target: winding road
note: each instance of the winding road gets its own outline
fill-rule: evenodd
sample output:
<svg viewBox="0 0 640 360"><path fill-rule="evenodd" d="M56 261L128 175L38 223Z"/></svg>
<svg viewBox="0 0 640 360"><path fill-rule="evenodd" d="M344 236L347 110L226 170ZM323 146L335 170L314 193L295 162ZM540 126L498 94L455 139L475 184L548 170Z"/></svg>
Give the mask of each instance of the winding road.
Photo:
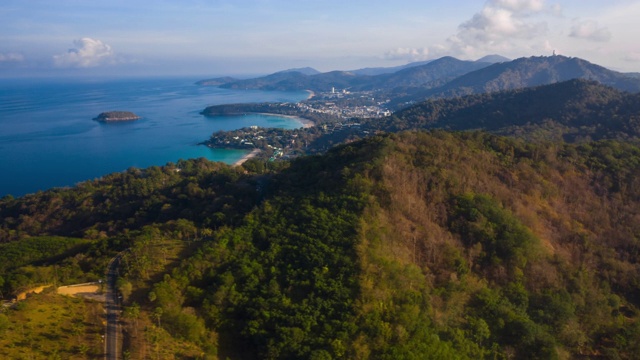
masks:
<svg viewBox="0 0 640 360"><path fill-rule="evenodd" d="M116 282L118 275L118 268L120 264L121 254L119 254L110 261L107 268L106 283L105 306L106 310L107 326L105 336L105 360L117 360L119 357L119 350L122 337L121 328L118 320L118 316L121 310L120 303L116 289Z"/></svg>

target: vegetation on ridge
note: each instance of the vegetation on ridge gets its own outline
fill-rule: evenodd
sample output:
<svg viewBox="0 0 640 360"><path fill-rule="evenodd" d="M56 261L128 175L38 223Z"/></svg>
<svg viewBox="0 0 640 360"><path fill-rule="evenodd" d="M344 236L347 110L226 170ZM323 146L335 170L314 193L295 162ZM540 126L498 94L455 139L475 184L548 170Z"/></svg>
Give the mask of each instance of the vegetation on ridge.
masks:
<svg viewBox="0 0 640 360"><path fill-rule="evenodd" d="M277 173L253 174L199 160L181 163L182 172L171 166L144 171L132 171L70 189L51 191L1 202L5 239L21 245L28 236L93 234L106 249L131 248L123 262L121 290L125 292L128 354L133 356L237 358L394 359L423 357L435 359L520 358L534 359L596 357L632 359L640 350L638 239L640 149L634 145L613 141L567 144L537 144L475 132L459 134L438 131L379 136L335 148L325 155L301 158ZM83 197L88 186L114 209L122 209L122 219L110 225L100 217L102 209ZM252 200L228 215L207 204L238 205L226 196L241 188ZM156 201L129 213L121 206L157 197L172 208L153 212ZM66 222L82 212L85 219L76 230ZM55 203L57 210L38 217Z"/></svg>

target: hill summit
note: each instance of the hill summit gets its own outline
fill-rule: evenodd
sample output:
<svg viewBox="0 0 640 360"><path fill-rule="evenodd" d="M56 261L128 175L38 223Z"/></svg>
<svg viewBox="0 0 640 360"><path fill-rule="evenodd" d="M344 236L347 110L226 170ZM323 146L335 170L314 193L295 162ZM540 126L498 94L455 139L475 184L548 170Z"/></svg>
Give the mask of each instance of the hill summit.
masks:
<svg viewBox="0 0 640 360"><path fill-rule="evenodd" d="M613 71L579 58L556 55L548 56L521 58L508 62L497 63L479 70L463 75L441 87L425 92L425 96L457 96L467 94L491 92L544 85L575 79L582 79L591 80L625 91L636 92L640 91L640 81L625 74Z"/></svg>

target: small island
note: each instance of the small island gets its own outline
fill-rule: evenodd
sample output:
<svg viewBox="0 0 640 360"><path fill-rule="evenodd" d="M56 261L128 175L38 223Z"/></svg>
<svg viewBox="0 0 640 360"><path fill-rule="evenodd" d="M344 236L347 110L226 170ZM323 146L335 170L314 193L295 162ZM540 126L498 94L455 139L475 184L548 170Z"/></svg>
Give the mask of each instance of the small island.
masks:
<svg viewBox="0 0 640 360"><path fill-rule="evenodd" d="M100 122L111 122L132 121L139 120L140 118L139 116L131 112L125 111L111 111L107 112L103 112L93 119Z"/></svg>

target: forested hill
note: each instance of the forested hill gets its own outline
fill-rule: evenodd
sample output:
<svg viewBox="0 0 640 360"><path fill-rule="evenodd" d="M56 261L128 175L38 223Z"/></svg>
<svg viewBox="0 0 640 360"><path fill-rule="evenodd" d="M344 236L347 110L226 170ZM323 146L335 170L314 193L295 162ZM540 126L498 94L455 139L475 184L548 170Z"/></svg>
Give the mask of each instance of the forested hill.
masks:
<svg viewBox="0 0 640 360"><path fill-rule="evenodd" d="M411 100L420 101L429 98L440 98L509 90L545 85L576 79L582 79L594 81L623 91L640 92L640 81L631 75L610 70L583 59L563 56L541 56L516 59L510 62L497 63L460 76L441 86L414 92L398 99L394 99L392 103L400 103Z"/></svg>
<svg viewBox="0 0 640 360"><path fill-rule="evenodd" d="M16 284L47 280L55 263L60 275L86 271L80 253L89 246L91 258L106 258L126 246L120 284L124 295L127 351L133 357L205 357L227 359L410 359L473 359L492 358L545 359L592 357L634 359L640 351L640 272L638 235L640 231L640 147L615 141L580 144L533 144L478 132L459 133L418 131L376 137L333 148L327 154L297 159L287 168L261 175L198 160L145 171L132 171L72 188L41 193L22 198L0 200L3 234L13 240L7 245L51 251L32 241L48 234L83 237L83 241L69 239L65 252L31 257L6 270L3 294ZM177 243L186 248L180 257L166 256ZM246 169L258 167L248 161Z"/></svg>
<svg viewBox="0 0 640 360"><path fill-rule="evenodd" d="M385 75L380 75L370 80L371 84L367 86L370 89L385 89L389 90L399 88L421 87L432 88L446 83L460 76L479 69L486 68L491 63L474 61L465 61L450 57L444 57L432 61L427 64L403 69L391 74Z"/></svg>
<svg viewBox="0 0 640 360"><path fill-rule="evenodd" d="M505 134L522 136L531 139L553 139L569 141L591 139L637 139L640 135L640 94L630 94L600 84L596 82L578 79L539 87L445 99L430 100L397 112L391 117L371 125L389 131L419 128L441 128L453 130L480 129Z"/></svg>

